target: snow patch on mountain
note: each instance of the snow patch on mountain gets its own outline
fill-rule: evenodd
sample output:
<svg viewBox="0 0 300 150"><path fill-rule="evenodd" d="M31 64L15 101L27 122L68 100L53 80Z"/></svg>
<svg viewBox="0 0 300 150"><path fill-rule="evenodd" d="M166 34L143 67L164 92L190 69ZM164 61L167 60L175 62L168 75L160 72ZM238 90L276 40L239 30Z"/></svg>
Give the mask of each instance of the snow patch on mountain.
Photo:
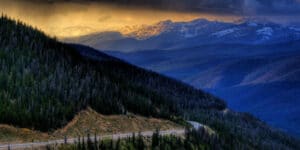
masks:
<svg viewBox="0 0 300 150"><path fill-rule="evenodd" d="M247 25L250 27L257 27L259 25L255 22L247 22Z"/></svg>
<svg viewBox="0 0 300 150"><path fill-rule="evenodd" d="M258 35L272 36L274 31L271 27L265 27L256 31Z"/></svg>
<svg viewBox="0 0 300 150"><path fill-rule="evenodd" d="M181 30L180 28L180 33L186 38L191 38L197 36L197 32L195 30L193 31L194 30L191 31L189 27L185 26L182 26Z"/></svg>
<svg viewBox="0 0 300 150"><path fill-rule="evenodd" d="M163 21L153 25L144 25L140 26L126 27L127 28L123 30L123 34L127 37L135 38L136 39L141 40L145 40L154 36L157 36L164 32L165 32L171 28L172 28L173 22L169 20L165 21Z"/></svg>
<svg viewBox="0 0 300 150"><path fill-rule="evenodd" d="M300 28L293 27L289 27L290 30L294 30L295 31L300 32Z"/></svg>
<svg viewBox="0 0 300 150"><path fill-rule="evenodd" d="M271 27L266 27L259 29L255 32L259 35L260 35L264 36L262 37L263 39L261 40L269 40L272 35L273 35L274 31Z"/></svg>
<svg viewBox="0 0 300 150"><path fill-rule="evenodd" d="M213 36L222 37L235 32L236 31L240 29L236 28L231 28L229 29L224 30L217 32L216 32L212 34Z"/></svg>

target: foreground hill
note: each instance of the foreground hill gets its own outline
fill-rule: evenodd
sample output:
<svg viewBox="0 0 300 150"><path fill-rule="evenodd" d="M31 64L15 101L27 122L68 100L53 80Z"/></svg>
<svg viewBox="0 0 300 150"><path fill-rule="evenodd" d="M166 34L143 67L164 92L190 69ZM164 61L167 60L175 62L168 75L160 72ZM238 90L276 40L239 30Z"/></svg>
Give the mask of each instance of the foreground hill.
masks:
<svg viewBox="0 0 300 150"><path fill-rule="evenodd" d="M19 22L12 21L6 17L0 17L0 24L0 90L0 123L35 129L42 131L49 131L62 127L72 120L74 116L82 110L90 107L100 114L125 114L129 112L141 115L167 119L184 124L183 119L198 121L211 127L219 136L220 141L211 141L211 145L219 144L224 149L271 149L275 147L279 149L300 149L298 141L272 128L250 115L233 112L226 109L226 105L222 100L182 83L155 73L144 70L84 46L62 44L38 31Z"/></svg>

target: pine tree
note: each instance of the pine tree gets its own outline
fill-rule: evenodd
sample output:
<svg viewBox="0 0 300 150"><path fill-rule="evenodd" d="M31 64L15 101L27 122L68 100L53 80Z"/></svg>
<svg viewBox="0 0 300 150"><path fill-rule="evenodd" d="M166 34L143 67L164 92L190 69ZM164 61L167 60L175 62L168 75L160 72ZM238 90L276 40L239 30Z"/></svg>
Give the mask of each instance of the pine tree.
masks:
<svg viewBox="0 0 300 150"><path fill-rule="evenodd" d="M141 133L139 133L138 136L136 144L136 148L139 150L144 150L145 148L145 144L143 139L143 135L142 137Z"/></svg>
<svg viewBox="0 0 300 150"><path fill-rule="evenodd" d="M119 138L116 143L116 145L115 150L121 150L121 142Z"/></svg>
<svg viewBox="0 0 300 150"><path fill-rule="evenodd" d="M97 136L98 135L94 134L94 144L93 142L94 146L94 150L98 150L98 141Z"/></svg>
<svg viewBox="0 0 300 150"><path fill-rule="evenodd" d="M151 146L153 150L157 147L159 146L160 133L159 129L155 129L157 130L153 133L152 138L152 142Z"/></svg>
<svg viewBox="0 0 300 150"><path fill-rule="evenodd" d="M90 150L94 150L94 146L89 133L87 135L87 149Z"/></svg>

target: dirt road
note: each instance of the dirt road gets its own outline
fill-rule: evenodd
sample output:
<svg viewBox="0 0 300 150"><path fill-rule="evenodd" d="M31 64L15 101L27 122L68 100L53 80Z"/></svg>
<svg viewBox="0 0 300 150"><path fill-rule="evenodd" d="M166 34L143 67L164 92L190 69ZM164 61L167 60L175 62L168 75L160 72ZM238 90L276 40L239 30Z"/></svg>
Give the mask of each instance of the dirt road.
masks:
<svg viewBox="0 0 300 150"><path fill-rule="evenodd" d="M13 150L36 148L45 146L49 145L58 144L62 144L66 142L69 144L73 144L77 142L78 140L78 138L71 138L66 141L65 140L65 139L54 140L45 142L40 142L24 143L1 144L3 145L0 144L0 150L9 150L7 149ZM133 133L121 133L117 134L113 134L109 135L98 136L95 138L100 139L109 138L114 140L121 139L129 137L132 137ZM186 132L183 130L166 130L164 131L160 131L160 134L163 135L175 135L179 136L184 134ZM145 132L141 132L141 134L145 137L150 137L153 135L154 131L143 131ZM87 140L87 136L83 139ZM95 137L91 137L92 141L94 138ZM138 135L139 133L135 133L135 135Z"/></svg>

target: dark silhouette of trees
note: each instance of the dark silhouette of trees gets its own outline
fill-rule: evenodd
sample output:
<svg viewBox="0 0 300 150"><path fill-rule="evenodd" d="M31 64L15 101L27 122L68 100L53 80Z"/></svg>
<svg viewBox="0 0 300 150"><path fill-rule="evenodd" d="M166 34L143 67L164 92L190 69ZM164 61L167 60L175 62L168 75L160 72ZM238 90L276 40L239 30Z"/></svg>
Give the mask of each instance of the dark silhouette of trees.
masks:
<svg viewBox="0 0 300 150"><path fill-rule="evenodd" d="M151 147L152 145L152 150L154 150L158 148L160 139L159 130L160 129L156 129L156 130L153 135L152 137L152 141L151 139L152 142Z"/></svg>
<svg viewBox="0 0 300 150"><path fill-rule="evenodd" d="M78 140L77 144L72 145L64 144L58 147L58 149L62 149L85 150L121 150L125 149L134 150L145 150L149 149L162 150L172 150L176 149L185 150L196 150L205 148L206 149L210 149L215 150L213 145L211 144L216 144L218 143L204 142L202 141L208 141L201 138L204 136L198 134L204 134L201 132L199 132L195 130L190 130L186 133L185 138L178 137L174 136L161 136L157 129L157 131L152 135L151 142L148 144L146 144L146 141L148 141L149 137L144 137L140 134L139 133L137 137L133 134L134 136L123 139L113 140L109 139L97 141L92 141L88 138L86 142L84 141ZM185 146L185 142L186 143L190 144L187 146ZM154 139L159 141L153 141ZM100 145L96 143L101 143ZM47 146L50 147L51 149L51 146Z"/></svg>

